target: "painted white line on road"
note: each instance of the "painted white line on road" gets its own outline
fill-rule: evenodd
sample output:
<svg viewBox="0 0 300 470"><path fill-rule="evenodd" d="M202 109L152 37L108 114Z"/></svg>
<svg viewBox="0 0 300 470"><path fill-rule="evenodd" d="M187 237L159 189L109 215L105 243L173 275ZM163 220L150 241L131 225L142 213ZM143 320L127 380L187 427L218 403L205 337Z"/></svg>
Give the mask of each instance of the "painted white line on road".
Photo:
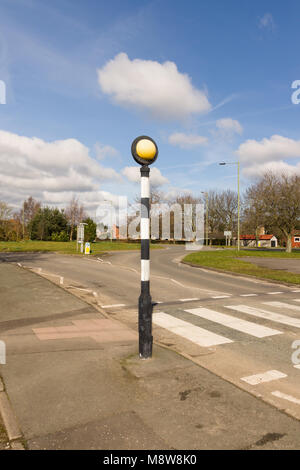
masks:
<svg viewBox="0 0 300 470"><path fill-rule="evenodd" d="M256 317L265 319L270 320L274 322L280 323L298 328L300 328L300 319L296 319L288 316L275 313L257 308L251 307L244 305L234 305L230 306L226 306L226 307L234 310L240 312L255 316Z"/></svg>
<svg viewBox="0 0 300 470"><path fill-rule="evenodd" d="M300 293L300 289L296 289L298 290L292 290L292 292L296 293Z"/></svg>
<svg viewBox="0 0 300 470"><path fill-rule="evenodd" d="M195 309L184 310L187 312L197 316L233 329L259 338L281 334L282 332L260 325L228 315L220 313L210 309L204 308L197 308Z"/></svg>
<svg viewBox="0 0 300 470"><path fill-rule="evenodd" d="M256 296L259 294L241 294L242 297L249 297Z"/></svg>
<svg viewBox="0 0 300 470"><path fill-rule="evenodd" d="M262 302L266 305L268 305L274 307L288 309L300 312L300 307L296 305L289 304L282 302Z"/></svg>
<svg viewBox="0 0 300 470"><path fill-rule="evenodd" d="M170 280L176 284L181 286L182 287L187 287L185 286L179 282L171 278L169 278Z"/></svg>
<svg viewBox="0 0 300 470"><path fill-rule="evenodd" d="M60 276L60 285L63 285L64 281L64 277Z"/></svg>
<svg viewBox="0 0 300 470"><path fill-rule="evenodd" d="M220 296L213 296L210 298L216 299L220 299L232 297L229 295L222 295Z"/></svg>
<svg viewBox="0 0 300 470"><path fill-rule="evenodd" d="M276 295L281 294L284 292L268 292L267 295Z"/></svg>
<svg viewBox="0 0 300 470"><path fill-rule="evenodd" d="M70 285L66 287L71 288L72 288L84 291L91 293L92 291L89 289L81 288L74 286Z"/></svg>
<svg viewBox="0 0 300 470"><path fill-rule="evenodd" d="M93 295L94 297L98 297L97 291L96 293L94 290Z"/></svg>
<svg viewBox="0 0 300 470"><path fill-rule="evenodd" d="M114 304L110 305L101 305L102 308L109 308L120 307L124 307L127 305L123 304Z"/></svg>
<svg viewBox="0 0 300 470"><path fill-rule="evenodd" d="M300 302L300 299L292 299L293 301Z"/></svg>
<svg viewBox="0 0 300 470"><path fill-rule="evenodd" d="M300 369L300 364L296 365L294 365L294 368L299 369Z"/></svg>
<svg viewBox="0 0 300 470"><path fill-rule="evenodd" d="M276 392L272 392L272 395L277 397L291 402L296 404L300 405L300 399L298 399L290 395L288 395L279 391L274 391Z"/></svg>
<svg viewBox="0 0 300 470"><path fill-rule="evenodd" d="M153 323L157 325L198 345L204 347L209 347L228 343L232 343L233 341L225 337L216 334L209 331L196 326L192 324L167 314L163 312L158 312L153 315Z"/></svg>
<svg viewBox="0 0 300 470"><path fill-rule="evenodd" d="M18 266L21 267L22 267L22 264L21 263L17 263Z"/></svg>
<svg viewBox="0 0 300 470"><path fill-rule="evenodd" d="M246 377L241 378L241 380L251 385L258 385L258 384L272 381L287 377L287 375L279 371L275 370L271 370L264 373L262 373Z"/></svg>
<svg viewBox="0 0 300 470"><path fill-rule="evenodd" d="M198 301L201 299L197 298L189 298L185 299L179 299L179 301L183 302L194 301Z"/></svg>

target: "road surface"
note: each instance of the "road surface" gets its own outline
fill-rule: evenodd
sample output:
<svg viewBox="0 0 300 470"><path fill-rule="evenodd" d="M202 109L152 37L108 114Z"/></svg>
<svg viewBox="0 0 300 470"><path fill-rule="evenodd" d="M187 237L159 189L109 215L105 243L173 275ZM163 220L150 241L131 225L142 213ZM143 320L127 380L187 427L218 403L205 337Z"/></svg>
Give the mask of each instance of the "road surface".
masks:
<svg viewBox="0 0 300 470"><path fill-rule="evenodd" d="M300 419L300 311L300 288L284 286L270 282L219 273L181 264L180 260L186 253L183 247L168 247L167 249L151 251L151 293L154 304L153 323L155 340L187 356L206 369L291 415ZM39 253L1 254L0 261L16 263L55 280L65 287L76 286L78 290L90 292L107 315L119 318L136 327L137 317L137 301L140 289L140 253L131 251L111 253L99 256L81 257Z"/></svg>

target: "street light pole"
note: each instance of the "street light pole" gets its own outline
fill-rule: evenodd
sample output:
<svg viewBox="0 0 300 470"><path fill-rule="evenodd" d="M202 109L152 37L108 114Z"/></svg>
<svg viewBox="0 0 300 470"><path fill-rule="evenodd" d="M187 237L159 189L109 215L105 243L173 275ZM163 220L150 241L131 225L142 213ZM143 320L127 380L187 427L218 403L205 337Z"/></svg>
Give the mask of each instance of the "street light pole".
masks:
<svg viewBox="0 0 300 470"><path fill-rule="evenodd" d="M201 193L205 195L206 199L206 246L208 246L208 232L209 234L208 229L208 192L206 192L202 191Z"/></svg>
<svg viewBox="0 0 300 470"><path fill-rule="evenodd" d="M231 165L229 164L237 165L237 177L238 197L238 234L237 239L238 237L237 244L237 248L239 252L240 250L240 162L238 161L236 162L220 162L219 165Z"/></svg>
<svg viewBox="0 0 300 470"><path fill-rule="evenodd" d="M140 136L133 141L131 148L132 155L136 162L142 165L140 169L141 177L141 218L140 227L141 249L141 290L138 304L139 312L138 316L139 322L139 355L141 359L152 358L152 347L153 343L152 328L152 313L153 307L150 292L150 181L149 183L150 170L149 165L153 163L156 159L158 154L158 149L156 144L150 137L144 136Z"/></svg>

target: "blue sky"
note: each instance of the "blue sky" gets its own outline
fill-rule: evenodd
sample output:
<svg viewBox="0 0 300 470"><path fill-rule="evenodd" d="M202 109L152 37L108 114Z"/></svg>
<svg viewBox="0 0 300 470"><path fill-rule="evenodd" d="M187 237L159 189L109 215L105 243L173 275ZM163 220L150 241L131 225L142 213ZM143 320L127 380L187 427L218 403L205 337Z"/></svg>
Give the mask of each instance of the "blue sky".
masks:
<svg viewBox="0 0 300 470"><path fill-rule="evenodd" d="M135 165L130 153L131 142L138 135L145 134L155 138L159 147L159 157L153 171L153 183L171 195L186 190L198 194L209 189L236 188L235 166L218 166L218 161L242 161L242 188L266 170L300 172L300 106L291 102L292 82L300 78L300 65L298 50L300 4L296 1L277 2L271 1L199 0L85 0L0 0L0 79L6 83L6 104L0 106L0 198L16 206L30 194L46 203L62 205L74 194L92 210L101 197L112 198L117 195L127 195L130 199L139 192Z"/></svg>

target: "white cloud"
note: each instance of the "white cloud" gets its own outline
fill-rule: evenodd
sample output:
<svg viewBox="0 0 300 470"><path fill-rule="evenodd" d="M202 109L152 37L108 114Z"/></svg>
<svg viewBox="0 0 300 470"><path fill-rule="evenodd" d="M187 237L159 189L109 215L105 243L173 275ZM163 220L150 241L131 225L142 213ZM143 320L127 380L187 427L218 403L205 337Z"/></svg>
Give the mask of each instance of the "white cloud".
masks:
<svg viewBox="0 0 300 470"><path fill-rule="evenodd" d="M260 175L267 171L279 172L298 173L300 168L300 162L297 162L296 165L292 165L284 160L296 158L300 160L300 142L289 138L278 135L274 135L269 138L265 138L260 141L252 140L248 140L242 144L240 146L236 153L243 165L245 175L252 176Z"/></svg>
<svg viewBox="0 0 300 470"><path fill-rule="evenodd" d="M266 29L272 31L274 30L276 26L272 14L267 12L260 18L259 17L259 22L258 24L260 29Z"/></svg>
<svg viewBox="0 0 300 470"><path fill-rule="evenodd" d="M98 142L95 145L96 158L99 160L103 160L104 158L111 157L117 157L119 154L119 152L113 147L109 145L104 145Z"/></svg>
<svg viewBox="0 0 300 470"><path fill-rule="evenodd" d="M57 194L67 192L76 194L93 192L99 190L99 182L112 180L120 182L122 178L114 169L104 167L89 156L89 149L76 139L70 139L48 142L35 137L31 138L0 130L0 198L16 203L31 195L44 201L44 192ZM7 199L8 194L12 195Z"/></svg>
<svg viewBox="0 0 300 470"><path fill-rule="evenodd" d="M232 118L223 118L216 121L216 125L217 129L224 133L228 134L232 134L236 133L238 134L242 134L243 130L243 129L239 121L231 119Z"/></svg>
<svg viewBox="0 0 300 470"><path fill-rule="evenodd" d="M107 94L112 96L115 102L123 106L135 108L139 110L145 110L155 117L166 119L179 119L184 118L194 113L201 113L209 111L211 106L204 91L199 90L192 85L190 77L187 75L179 72L175 63L168 61L162 64L156 61L136 59L130 60L126 53L120 53L106 64L102 68L98 69L98 80L103 93Z"/></svg>
<svg viewBox="0 0 300 470"><path fill-rule="evenodd" d="M207 144L208 140L207 137L204 137L199 135L191 134L178 133L174 133L170 135L168 140L171 145L178 146L184 149L187 149L196 147L201 146Z"/></svg>
<svg viewBox="0 0 300 470"><path fill-rule="evenodd" d="M169 183L168 179L161 174L160 170L154 167L150 169L150 181L151 185L156 187ZM140 172L140 168L138 167L125 167L122 171L122 173L129 181L134 182L140 182L141 177Z"/></svg>
<svg viewBox="0 0 300 470"><path fill-rule="evenodd" d="M271 172L275 174L280 174L284 173L288 175L299 174L300 176L300 163L295 165L291 165L283 161L273 161L269 162L255 165L251 165L243 169L243 174L248 177L257 177L261 176L265 173Z"/></svg>

